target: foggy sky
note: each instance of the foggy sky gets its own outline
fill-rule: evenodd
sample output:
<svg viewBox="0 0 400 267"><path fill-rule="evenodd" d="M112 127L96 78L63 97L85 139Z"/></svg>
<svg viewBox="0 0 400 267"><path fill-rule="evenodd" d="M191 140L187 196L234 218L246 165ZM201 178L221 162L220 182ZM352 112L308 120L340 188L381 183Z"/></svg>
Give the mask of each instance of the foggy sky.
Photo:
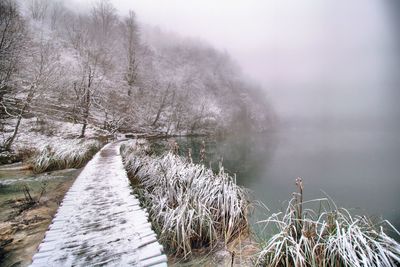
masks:
<svg viewBox="0 0 400 267"><path fill-rule="evenodd" d="M380 118L388 112L388 102L397 93L399 64L396 43L397 34L396 13L388 1L362 0L343 1L339 0L305 0L301 1L291 0L205 0L199 1L177 0L111 0L121 14L126 14L129 9L133 9L142 23L158 26L162 29L176 32L184 36L196 37L206 41L219 49L228 51L239 64L247 75L262 84L279 114L283 116L318 117L344 117L353 119Z"/></svg>

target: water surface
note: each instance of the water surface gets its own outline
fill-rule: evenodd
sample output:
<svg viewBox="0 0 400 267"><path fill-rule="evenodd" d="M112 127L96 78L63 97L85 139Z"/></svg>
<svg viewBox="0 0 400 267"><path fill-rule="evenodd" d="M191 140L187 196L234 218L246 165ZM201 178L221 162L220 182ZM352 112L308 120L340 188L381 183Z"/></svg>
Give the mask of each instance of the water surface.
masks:
<svg viewBox="0 0 400 267"><path fill-rule="evenodd" d="M390 220L400 230L400 196L398 192L400 188L400 145L399 132L395 130L371 129L348 129L329 127L298 127L284 126L272 132L260 134L252 134L228 137L220 140L205 138L207 150L207 164L217 170L218 162L222 160L226 170L236 175L238 184L250 189L255 200L262 201L272 212L279 211L295 190L295 179L299 176L303 178L305 189L305 199L311 199L329 196L335 201L337 205L352 209L355 214L366 214L378 218L383 217ZM177 138L183 156L187 155L187 149L191 147L193 157L197 162L202 138Z"/></svg>

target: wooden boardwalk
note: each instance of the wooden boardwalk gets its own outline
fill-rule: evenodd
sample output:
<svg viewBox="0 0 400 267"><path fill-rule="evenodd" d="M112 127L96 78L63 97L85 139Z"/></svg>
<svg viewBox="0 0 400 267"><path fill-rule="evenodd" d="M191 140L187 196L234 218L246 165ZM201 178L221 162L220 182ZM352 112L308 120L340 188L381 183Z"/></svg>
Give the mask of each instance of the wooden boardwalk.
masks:
<svg viewBox="0 0 400 267"><path fill-rule="evenodd" d="M124 169L119 150L120 144L114 143L106 146L87 164L66 195L55 216L42 242L33 258L32 267L46 266L167 266L167 258L162 252L162 246L157 242L156 235L152 230L145 211L140 208L138 200L131 193L131 189L128 178Z"/></svg>

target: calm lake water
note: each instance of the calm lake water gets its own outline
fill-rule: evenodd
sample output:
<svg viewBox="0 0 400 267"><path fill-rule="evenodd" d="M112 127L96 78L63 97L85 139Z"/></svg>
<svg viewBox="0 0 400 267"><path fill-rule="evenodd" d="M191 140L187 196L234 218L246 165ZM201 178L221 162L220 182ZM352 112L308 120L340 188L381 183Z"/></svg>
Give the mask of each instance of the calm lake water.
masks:
<svg viewBox="0 0 400 267"><path fill-rule="evenodd" d="M292 193L295 189L295 179L299 176L303 178L305 189L305 200L330 196L338 206L349 208L355 213L381 217L389 220L400 230L400 161L400 144L399 131L393 130L365 129L353 130L335 129L328 127L292 127L286 126L269 133L230 137L220 140L206 139L207 153L207 159L211 162L214 169L218 167L218 161L223 157L223 164L227 171L237 174L237 183L250 189L255 199L263 202L274 213L284 206L284 202L291 198ZM194 158L198 155L202 138L177 138L182 154L186 153L188 147L192 148Z"/></svg>
<svg viewBox="0 0 400 267"><path fill-rule="evenodd" d="M387 218L400 230L400 33L400 1L373 1L353 0L344 2L336 1L304 1L295 11L282 4L282 9L299 16L284 20L290 27L285 31L275 31L257 54L262 59L258 73L254 74L261 82L280 123L275 130L264 134L248 134L208 143L211 159L223 157L226 168L237 174L237 182L253 191L255 199L262 201L274 212L282 207L284 201L290 198L294 190L296 177L302 177L305 185L305 200L323 197L327 194L340 206L352 208L352 212ZM196 141L192 139L180 140L193 146Z"/></svg>

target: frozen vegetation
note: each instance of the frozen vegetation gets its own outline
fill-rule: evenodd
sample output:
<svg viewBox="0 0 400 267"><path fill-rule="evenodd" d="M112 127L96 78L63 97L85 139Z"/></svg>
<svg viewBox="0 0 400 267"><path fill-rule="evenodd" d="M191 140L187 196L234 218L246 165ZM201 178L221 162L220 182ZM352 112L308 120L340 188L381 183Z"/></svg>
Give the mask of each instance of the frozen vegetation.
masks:
<svg viewBox="0 0 400 267"><path fill-rule="evenodd" d="M84 168L64 198L62 203L55 216L37 253L33 257L32 267L38 266L151 266L167 262L166 256L162 255L162 248L158 242L147 220L147 214L138 206L139 202L131 193L131 189L128 178L124 169L119 150L120 143L112 143L104 147Z"/></svg>
<svg viewBox="0 0 400 267"><path fill-rule="evenodd" d="M122 17L108 0L95 0L86 11L68 8L68 1L34 0L1 0L0 7L0 164L23 159L31 164L35 172L82 167L100 148L103 141L116 138L126 133L157 136L190 135L222 135L243 130L264 131L273 125L275 117L267 98L259 86L248 80L230 56L199 40L187 38L139 23L133 10ZM152 155L145 140L133 140L125 143L121 149L125 167L135 187L134 191L148 210L154 229L170 254L187 259L198 250L211 250L219 244L227 244L249 231L248 215L250 204L247 191L236 184L235 178L225 172L223 167L216 173L202 165L180 157L172 150L160 156ZM334 207L333 203L323 200L319 211L303 209L302 184L298 181L300 192L289 204L285 212L274 214L263 223L277 227L272 237L261 242L256 264L267 266L391 266L400 265L400 246L388 233L382 224L375 224L366 217L351 215L347 210Z"/></svg>
<svg viewBox="0 0 400 267"><path fill-rule="evenodd" d="M83 166L100 147L100 143L92 138L108 141L126 133L149 135L189 135L224 134L245 127L260 131L268 128L274 117L267 99L259 87L245 77L239 67L228 54L217 50L204 42L165 32L137 21L134 10L122 17L108 0L94 1L86 11L68 7L69 1L31 0L5 0L0 2L0 145L1 163L24 160L32 165L35 172ZM216 175L200 165L190 164L170 153L160 159L163 165L158 165L158 159L143 155L143 165L137 174L143 183L137 190L149 206L153 222L160 234L161 241L168 245L169 250L186 257L195 249L206 247L211 248L221 241L229 242L247 228L248 201L244 190L236 185L233 178L222 171ZM145 179L146 174L158 175L164 184L157 183L157 178ZM169 190L163 191L165 184Z"/></svg>
<svg viewBox="0 0 400 267"><path fill-rule="evenodd" d="M60 122L52 120L45 122L32 118L34 119L26 119L21 122L21 129L12 148L18 159L23 160L25 164L29 166L37 173L54 170L69 168L81 168L100 148L104 144L94 137L105 134L99 129L89 127L87 131L88 138L82 139L76 137L79 133L80 129L79 125L66 122Z"/></svg>
<svg viewBox="0 0 400 267"><path fill-rule="evenodd" d="M32 157L32 165L34 172L38 173L46 171L53 170L71 168L78 168L83 167L102 146L100 142L96 140L81 140L73 139L71 140L63 140L63 142L48 143L42 146L36 151Z"/></svg>
<svg viewBox="0 0 400 267"><path fill-rule="evenodd" d="M354 267L397 266L400 262L400 244L387 234L389 230L399 237L400 233L387 221L377 223L367 216L352 215L349 211L343 208L338 208L330 199L320 199L312 201L303 201L303 182L298 178L297 183L299 190L288 204L286 210L271 215L267 220L258 222L272 228L275 234L268 239L263 241L261 251L258 256L257 265L264 266L297 266L301 267L312 266L318 267L322 266L331 267L354 266ZM305 205L310 203L317 204L318 208L306 209Z"/></svg>
<svg viewBox="0 0 400 267"><path fill-rule="evenodd" d="M248 224L249 200L245 190L235 184L235 179L223 171L223 167L217 174L202 165L189 162L170 152L160 156L152 156L148 154L148 142L141 140L134 140L126 143L122 146L121 150L125 166L131 179L137 184L136 192L144 204L148 209L153 226L158 233L160 240L171 254L176 254L186 258L192 254L195 249L212 248L222 242L228 243L248 230Z"/></svg>
<svg viewBox="0 0 400 267"><path fill-rule="evenodd" d="M223 168L217 174L199 164L195 164L189 159L182 158L174 154L174 148L160 156L152 155L147 141L139 140L128 141L121 148L125 166L135 186L135 191L143 204L148 208L153 225L162 242L170 253L186 258L190 255L196 255L196 249L211 248L222 240L228 243L238 237L240 233L249 231L248 220L249 202L247 192L235 184L234 178L224 173ZM296 182L298 190L283 211L271 214L267 219L258 222L268 234L256 238L259 252L254 255L253 264L259 266L320 266L333 267L356 266L397 266L400 262L400 244L394 238L400 234L388 221L382 219L378 221L364 215L358 215L344 208L337 207L333 201L328 198L307 201L303 200L303 184L300 178Z"/></svg>
<svg viewBox="0 0 400 267"><path fill-rule="evenodd" d="M256 131L268 128L273 117L269 104L259 87L246 79L237 65L228 54L219 51L200 41L182 37L140 24L132 10L125 16L120 16L109 0L94 1L87 13L69 9L64 1L35 0L29 1L5 0L0 2L0 107L0 128L2 133L0 141L0 152L12 150L22 129L24 120L34 118L44 122L68 122L80 127L75 137L87 137L89 127L97 127L112 135L119 132L128 132L165 135L211 134L222 133L242 127L243 123Z"/></svg>

